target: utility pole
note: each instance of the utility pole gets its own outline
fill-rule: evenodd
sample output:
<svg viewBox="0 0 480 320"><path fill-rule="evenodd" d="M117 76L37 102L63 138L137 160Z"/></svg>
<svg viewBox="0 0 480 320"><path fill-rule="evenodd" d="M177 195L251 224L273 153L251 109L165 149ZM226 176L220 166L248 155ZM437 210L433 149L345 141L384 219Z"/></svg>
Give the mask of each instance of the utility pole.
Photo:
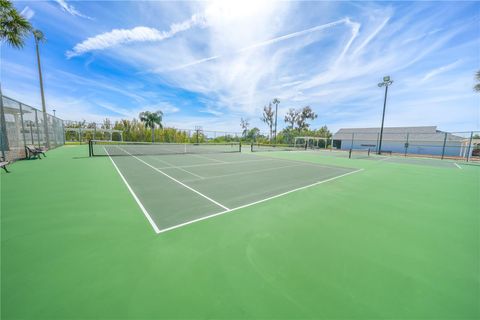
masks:
<svg viewBox="0 0 480 320"><path fill-rule="evenodd" d="M34 36L36 49L37 62L39 75L40 88L41 92L42 107L44 127L44 131L46 142L46 147L49 148L50 146L47 117L45 100L43 82L41 67L40 57L39 52L39 41L45 41L45 39L42 32L38 30L33 31Z"/></svg>

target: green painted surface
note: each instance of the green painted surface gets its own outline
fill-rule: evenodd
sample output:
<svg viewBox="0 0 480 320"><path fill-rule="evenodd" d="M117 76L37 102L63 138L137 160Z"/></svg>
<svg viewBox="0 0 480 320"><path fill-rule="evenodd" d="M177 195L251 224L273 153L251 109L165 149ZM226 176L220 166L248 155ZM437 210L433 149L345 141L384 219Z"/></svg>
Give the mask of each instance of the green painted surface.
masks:
<svg viewBox="0 0 480 320"><path fill-rule="evenodd" d="M227 210L251 204L289 191L356 171L350 168L321 165L309 162L281 159L267 158L249 153L222 153L201 155L193 154L184 155L138 156L117 156L112 159L158 228L162 230L177 226ZM186 184L190 189L178 182Z"/></svg>
<svg viewBox="0 0 480 320"><path fill-rule="evenodd" d="M309 153L268 153L269 157L279 157L354 168L365 168L362 172L159 235L155 234L108 159L103 157L88 159L86 146L66 146L49 152L46 159L31 161L20 161L9 167L13 173L1 175L1 319L226 318L321 318L474 319L480 317L479 260L479 223L480 167L459 164L464 169L327 157Z"/></svg>

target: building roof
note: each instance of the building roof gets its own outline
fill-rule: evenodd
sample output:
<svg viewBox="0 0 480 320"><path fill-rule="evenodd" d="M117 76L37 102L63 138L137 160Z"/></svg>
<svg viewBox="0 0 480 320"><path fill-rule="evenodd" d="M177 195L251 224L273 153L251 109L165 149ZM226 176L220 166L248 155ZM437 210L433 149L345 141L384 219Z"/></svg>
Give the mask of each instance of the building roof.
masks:
<svg viewBox="0 0 480 320"><path fill-rule="evenodd" d="M411 133L409 134L418 133L437 133L437 126L419 126L417 127L384 127L384 133L398 133L396 134L405 133ZM338 130L336 134L343 133L347 133L351 134L352 132L359 133L376 133L380 132L380 128L379 127L375 128L343 128Z"/></svg>

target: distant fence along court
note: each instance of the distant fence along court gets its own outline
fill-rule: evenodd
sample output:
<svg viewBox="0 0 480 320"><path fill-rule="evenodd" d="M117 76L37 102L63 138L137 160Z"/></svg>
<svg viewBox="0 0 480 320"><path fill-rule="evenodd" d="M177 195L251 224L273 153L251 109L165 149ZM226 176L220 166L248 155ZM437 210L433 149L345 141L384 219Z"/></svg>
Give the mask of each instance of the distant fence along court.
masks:
<svg viewBox="0 0 480 320"><path fill-rule="evenodd" d="M34 146L44 148L55 148L64 144L64 129L63 120L49 114L44 115L42 111L20 102L5 96L1 96L2 102L0 105L0 141L1 157L8 161L24 158L26 157L25 146Z"/></svg>
<svg viewBox="0 0 480 320"><path fill-rule="evenodd" d="M427 156L431 157L470 160L480 160L480 132L469 131L463 132L448 132L437 130L436 126L430 126L426 127L407 127L385 128L382 137L381 152L388 154L401 154L407 156ZM379 151L381 133L379 128L352 128L350 129L340 129L333 137L333 148L343 150L357 150L368 149L375 153Z"/></svg>

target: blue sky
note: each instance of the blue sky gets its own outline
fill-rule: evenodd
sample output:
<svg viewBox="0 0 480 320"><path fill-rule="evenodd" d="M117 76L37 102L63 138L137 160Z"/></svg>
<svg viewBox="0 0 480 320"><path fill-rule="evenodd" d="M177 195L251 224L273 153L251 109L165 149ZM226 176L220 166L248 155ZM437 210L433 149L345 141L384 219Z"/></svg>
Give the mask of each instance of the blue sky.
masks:
<svg viewBox="0 0 480 320"><path fill-rule="evenodd" d="M325 124L333 130L343 127L366 127L379 126L383 104L383 90L376 86L385 74L395 80L389 91L386 120L386 126L437 125L441 130L459 131L480 130L480 95L473 92L475 72L480 69L480 2L299 2L225 1L217 2L75 1L59 0L55 1L15 1L14 5L39 29L45 33L48 42L40 46L48 110L56 109L59 117L70 120L102 121L106 116L112 120L137 117L139 112L147 110L163 110L165 125L186 128L202 125L204 129L240 131L239 122L241 117L250 119L251 124L267 131L260 119L263 106L276 97L280 99L279 111L280 127L284 127L283 116L288 108L310 105L318 115L311 127L317 128ZM40 107L40 97L33 40L30 36L23 51L1 46L1 81L4 94L34 106Z"/></svg>

